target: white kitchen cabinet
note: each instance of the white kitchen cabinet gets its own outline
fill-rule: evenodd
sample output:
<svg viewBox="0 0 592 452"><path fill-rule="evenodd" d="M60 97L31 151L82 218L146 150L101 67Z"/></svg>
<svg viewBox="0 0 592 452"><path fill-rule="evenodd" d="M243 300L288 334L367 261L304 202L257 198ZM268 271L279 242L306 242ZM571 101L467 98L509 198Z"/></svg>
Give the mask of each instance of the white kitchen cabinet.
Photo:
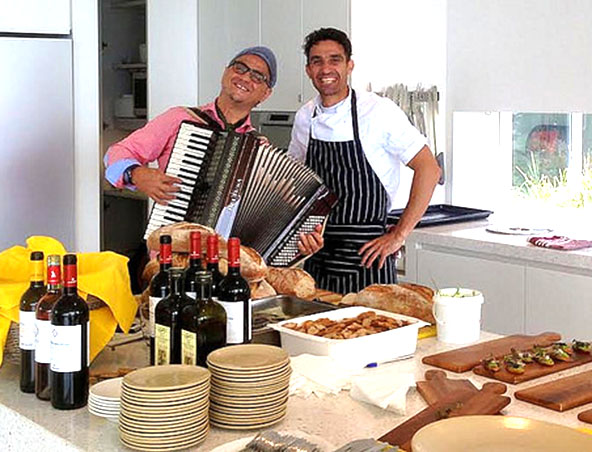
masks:
<svg viewBox="0 0 592 452"><path fill-rule="evenodd" d="M71 19L70 0L21 0L13 1L0 1L0 33L24 33L68 35L71 31Z"/></svg>
<svg viewBox="0 0 592 452"><path fill-rule="evenodd" d="M300 107L302 96L302 79L303 69L301 56L302 34L302 10L301 3L297 1L261 0L261 44L272 49L276 55L278 66L278 81L271 96L259 107L264 110L294 111Z"/></svg>
<svg viewBox="0 0 592 452"><path fill-rule="evenodd" d="M479 290L483 293L485 301L482 311L482 328L487 331L503 334L515 334L524 330L525 271L522 265L468 255L456 250L448 249L437 250L425 249L420 247L416 249L417 282L434 288L461 287Z"/></svg>
<svg viewBox="0 0 592 452"><path fill-rule="evenodd" d="M592 319L592 276L568 272L528 266L526 270L526 333L537 333L545 331L554 331L560 333L566 341L573 339L590 340Z"/></svg>
<svg viewBox="0 0 592 452"><path fill-rule="evenodd" d="M339 29L350 35L351 25L350 17L351 7L351 0L326 0L322 1L314 0L302 0L303 24L301 46L305 37L311 32L322 27L331 27ZM302 85L302 104L306 102L317 95L316 91L305 71L302 69L303 84ZM301 49L302 61L301 69L307 62Z"/></svg>
<svg viewBox="0 0 592 452"><path fill-rule="evenodd" d="M258 45L260 41L260 32L259 28L260 16L260 0L199 0L198 17L198 45L199 101L200 105L211 102L220 93L220 84L222 73L232 57L243 48Z"/></svg>
<svg viewBox="0 0 592 452"><path fill-rule="evenodd" d="M271 97L259 106L258 110L281 111L294 111L316 94L304 70L305 60L302 48L304 38L309 32L321 27L336 27L348 32L350 28L350 0L325 0L320 2L311 0L199 0L198 12L199 84L199 104L210 102L219 92L221 75L225 66L237 51L249 46L262 45L270 47L276 55L278 62L278 82Z"/></svg>

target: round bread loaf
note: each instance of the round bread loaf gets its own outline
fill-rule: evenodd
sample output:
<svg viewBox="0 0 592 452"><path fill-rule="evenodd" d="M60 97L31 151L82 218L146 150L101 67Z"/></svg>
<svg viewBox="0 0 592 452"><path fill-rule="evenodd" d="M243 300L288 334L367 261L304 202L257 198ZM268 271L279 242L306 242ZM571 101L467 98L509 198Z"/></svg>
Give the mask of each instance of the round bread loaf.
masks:
<svg viewBox="0 0 592 452"><path fill-rule="evenodd" d="M147 246L150 251L160 251L160 235L170 235L172 239L172 251L180 253L190 253L190 232L195 231L201 232L202 250L205 251L207 236L216 232L213 229L202 225L186 222L179 222L159 228L151 233L147 240Z"/></svg>
<svg viewBox="0 0 592 452"><path fill-rule="evenodd" d="M266 280L262 280L258 282L250 284L251 294L251 299L257 299L269 297L277 295L276 291L274 289Z"/></svg>
<svg viewBox="0 0 592 452"><path fill-rule="evenodd" d="M284 268L270 267L266 279L278 294L293 295L299 298L311 300L315 297L316 291L316 284L311 275L301 268Z"/></svg>

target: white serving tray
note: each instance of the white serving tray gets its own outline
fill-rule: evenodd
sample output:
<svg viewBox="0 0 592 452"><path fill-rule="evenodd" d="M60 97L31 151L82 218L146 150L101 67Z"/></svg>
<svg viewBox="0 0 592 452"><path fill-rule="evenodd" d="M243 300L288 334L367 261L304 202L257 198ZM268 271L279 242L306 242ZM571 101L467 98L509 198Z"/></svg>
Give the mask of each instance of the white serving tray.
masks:
<svg viewBox="0 0 592 452"><path fill-rule="evenodd" d="M416 349L419 328L429 324L416 318L360 306L353 306L283 321L269 326L280 333L282 347L292 356L306 353L315 355L330 356L335 360L347 367L361 368L371 364L377 364L394 360L401 357L413 355ZM326 318L333 320L339 320L356 316L366 311L372 311L378 314L397 319L412 322L410 325L383 332L351 339L330 339L299 332L282 326L286 323L295 323L299 324L305 321Z"/></svg>

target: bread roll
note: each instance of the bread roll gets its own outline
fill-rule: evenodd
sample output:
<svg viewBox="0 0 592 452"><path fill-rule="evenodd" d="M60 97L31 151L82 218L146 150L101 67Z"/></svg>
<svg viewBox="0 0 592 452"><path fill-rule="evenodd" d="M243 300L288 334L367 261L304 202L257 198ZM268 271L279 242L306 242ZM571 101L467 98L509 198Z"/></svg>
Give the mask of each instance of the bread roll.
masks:
<svg viewBox="0 0 592 452"><path fill-rule="evenodd" d="M241 262L241 275L250 283L259 282L263 280L267 273L267 266L259 254L252 248L241 246L241 252L240 256ZM149 282L158 271L160 266L157 257L148 262L142 273L142 278L145 282ZM189 263L189 253L184 253L172 252L172 266L186 268ZM221 256L219 260L219 270L221 274L226 275L228 266L227 256Z"/></svg>
<svg viewBox="0 0 592 452"><path fill-rule="evenodd" d="M432 311L433 301L431 297L424 296L424 294L434 293L428 288L423 288L423 286L412 285L417 289L421 288L421 290L412 290L401 285L394 284L386 285L375 284L367 287L356 294L347 294L340 302L344 304L363 306L405 315L423 320L430 323L435 323Z"/></svg>
<svg viewBox="0 0 592 452"><path fill-rule="evenodd" d="M160 235L171 235L172 241L172 252L190 253L190 231L199 231L202 235L201 239L202 243L202 252L205 253L207 236L211 234L215 234L214 230L208 227L193 223L185 222L179 222L159 228L151 233L147 240L147 246L149 250L156 251L160 251Z"/></svg>
<svg viewBox="0 0 592 452"><path fill-rule="evenodd" d="M159 273L160 266L159 262L157 258L152 258L146 265L142 273L142 280L149 283L155 274ZM188 266L189 258L189 254L185 253L172 252L172 267L180 267L184 268Z"/></svg>
<svg viewBox="0 0 592 452"><path fill-rule="evenodd" d="M256 283L250 283L251 293L251 299L257 299L269 297L277 295L276 291L274 289L265 279Z"/></svg>
<svg viewBox="0 0 592 452"><path fill-rule="evenodd" d="M278 294L293 295L297 297L309 300L313 299L316 293L316 285L312 276L302 269L298 268L278 268L270 267L266 279Z"/></svg>

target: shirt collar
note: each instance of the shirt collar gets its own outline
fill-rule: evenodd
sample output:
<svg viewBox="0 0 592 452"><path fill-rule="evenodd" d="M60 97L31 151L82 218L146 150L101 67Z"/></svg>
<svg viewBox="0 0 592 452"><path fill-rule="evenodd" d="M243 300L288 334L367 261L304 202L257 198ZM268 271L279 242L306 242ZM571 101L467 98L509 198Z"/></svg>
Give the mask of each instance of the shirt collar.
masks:
<svg viewBox="0 0 592 452"><path fill-rule="evenodd" d="M213 119L222 127L224 127L224 122L218 115L216 109L215 102L211 102L200 107L200 109L205 112ZM238 133L246 133L254 130L254 127L252 126L250 114L243 124L235 130Z"/></svg>
<svg viewBox="0 0 592 452"><path fill-rule="evenodd" d="M323 107L320 95L317 95L315 99L315 107L318 109L319 113L326 114L332 114L348 109L351 103L352 88L348 86L348 94L346 98L334 105L330 107Z"/></svg>

